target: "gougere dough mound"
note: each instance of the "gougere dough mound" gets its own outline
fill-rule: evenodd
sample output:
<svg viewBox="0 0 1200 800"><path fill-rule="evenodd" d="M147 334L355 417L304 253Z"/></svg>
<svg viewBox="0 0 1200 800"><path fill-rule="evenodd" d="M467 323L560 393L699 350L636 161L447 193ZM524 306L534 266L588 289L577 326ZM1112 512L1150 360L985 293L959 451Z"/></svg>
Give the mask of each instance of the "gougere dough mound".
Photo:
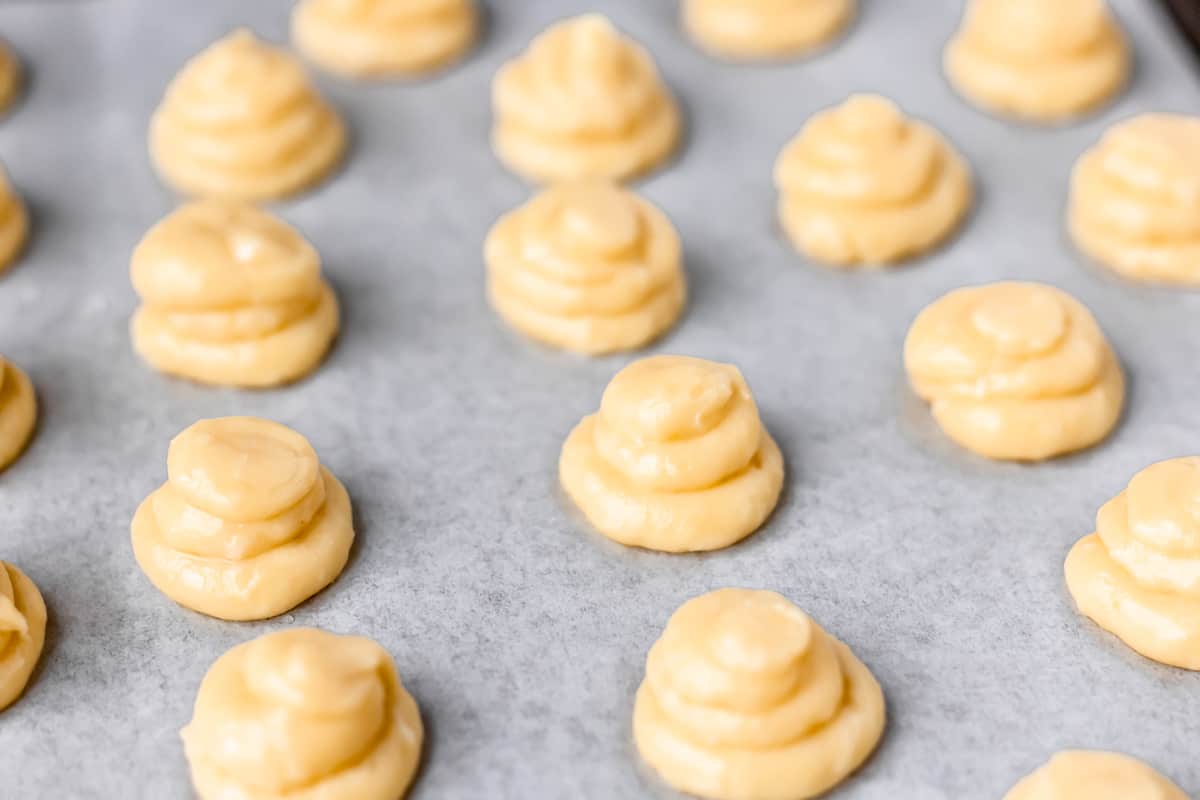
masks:
<svg viewBox="0 0 1200 800"><path fill-rule="evenodd" d="M1103 506L1097 515L1096 532L1079 540L1069 553L1065 565L1066 583L1080 610L1147 658L1188 669L1200 670L1200 456L1159 462L1138 473L1123 492Z"/></svg>
<svg viewBox="0 0 1200 800"><path fill-rule="evenodd" d="M34 432L38 414L36 395L31 381L25 373L0 355L0 471L8 466L21 454Z"/></svg>
<svg viewBox="0 0 1200 800"><path fill-rule="evenodd" d="M670 157L680 139L680 113L649 54L637 44L624 38L604 16L591 14L556 23L533 40L527 51L500 69L493 83L494 126L492 143L499 158L513 171L533 181L547 183L588 178L626 179L651 169Z"/></svg>
<svg viewBox="0 0 1200 800"><path fill-rule="evenodd" d="M1075 241L1086 254L1129 278L1159 282L1200 285L1200 118L1173 114L1147 114L1119 124L1106 133L1098 145L1081 156L1073 172L1068 225Z"/></svg>
<svg viewBox="0 0 1200 800"><path fill-rule="evenodd" d="M478 14L473 0L303 0L295 6L292 18L292 35L297 48L315 62L332 71L352 77L385 77L426 73L458 60L472 45L478 29Z"/></svg>
<svg viewBox="0 0 1200 800"><path fill-rule="evenodd" d="M229 417L199 421L180 433L169 445L168 480L139 506L132 522L132 543L137 562L156 587L179 604L208 615L229 620L260 620L284 613L330 584L343 571L354 536L349 498L342 484L322 466L306 438L279 423L251 417Z"/></svg>
<svg viewBox="0 0 1200 800"><path fill-rule="evenodd" d="M210 384L266 388L295 380L314 370L326 353L337 331L340 316L335 295L322 277L317 252L292 228L265 212L246 205L203 200L183 206L153 227L135 249L131 262L131 280L143 303L130 323L134 347L142 357L161 371Z"/></svg>
<svg viewBox="0 0 1200 800"><path fill-rule="evenodd" d="M707 50L719 56L737 59L773 58L803 53L826 43L844 29L855 13L856 0L684 0L682 7L683 24L693 39Z"/></svg>
<svg viewBox="0 0 1200 800"><path fill-rule="evenodd" d="M605 390L599 413L584 418L570 434L562 449L559 467L562 486L588 519L603 534L623 544L670 552L714 550L733 544L759 528L776 505L784 475L782 454L760 421L750 390L736 367L689 357L655 356L632 363L617 374Z"/></svg>
<svg viewBox="0 0 1200 800"><path fill-rule="evenodd" d="M229 35L190 60L167 88L163 102L153 116L150 128L150 154L156 168L165 181L184 194L256 201L279 198L301 191L328 175L340 160L346 144L343 122L314 89L301 64L289 53L260 41L244 28Z"/></svg>
<svg viewBox="0 0 1200 800"><path fill-rule="evenodd" d="M978 286L954 290L919 313L906 338L904 359L914 391L931 404L934 417L949 436L964 447L988 458L1013 460L1041 460L1088 447L1103 439L1115 426L1124 402L1124 378L1118 360L1092 315L1082 304L1060 290L1042 284L1013 282Z"/></svg>
<svg viewBox="0 0 1200 800"><path fill-rule="evenodd" d="M40 657L43 647L47 617L46 608L40 592L31 580L13 565L0 561L0 711L12 704L22 693Z"/></svg>
<svg viewBox="0 0 1200 800"><path fill-rule="evenodd" d="M336 635L310 627L277 631L234 647L215 662L201 683L196 699L193 718L182 734L194 786L201 800L398 800L404 795L418 765L424 732L417 705L400 681L392 657L379 645L368 638Z"/></svg>
<svg viewBox="0 0 1200 800"><path fill-rule="evenodd" d="M964 218L971 205L973 193L969 167L937 131L924 124L906 118L890 101L875 95L854 95L841 106L818 113L782 151L775 166L775 182L779 192L779 215L783 227L798 250L816 260L836 265L892 263L925 252L949 236Z"/></svg>
<svg viewBox="0 0 1200 800"><path fill-rule="evenodd" d="M6 173L0 168L0 275L21 255L27 239L29 226L28 213L23 202L14 190Z"/></svg>
<svg viewBox="0 0 1200 800"><path fill-rule="evenodd" d="M1005 796L1004 800L1189 800L1181 789L1147 765L1131 757L1116 753L1095 751L1065 751L1057 754L1047 763L1021 781Z"/></svg>
<svg viewBox="0 0 1200 800"><path fill-rule="evenodd" d="M23 71L19 60L9 45L0 39L0 113L7 111L20 94L23 80Z"/></svg>
<svg viewBox="0 0 1200 800"><path fill-rule="evenodd" d="M988 111L1034 121L1055 122L1095 109L1116 95L1126 83L1131 59L1126 39L1102 0L972 0L965 13L961 29L948 45L945 55L945 70L950 80L960 93Z"/></svg>
<svg viewBox="0 0 1200 800"><path fill-rule="evenodd" d="M488 269L488 291L493 307L509 325L544 344L586 354L598 354L639 348L661 335L676 322L682 311L686 293L680 241L671 221L649 202L608 182L588 182L551 188L502 218L488 235L483 252Z"/></svg>
<svg viewBox="0 0 1200 800"><path fill-rule="evenodd" d="M711 800L802 800L825 793L859 767L876 747L886 722L883 691L866 666L843 644L832 637L784 597L769 591L721 589L688 601L674 613L647 658L645 679L637 693L633 723L636 746L643 757L672 787Z"/></svg>

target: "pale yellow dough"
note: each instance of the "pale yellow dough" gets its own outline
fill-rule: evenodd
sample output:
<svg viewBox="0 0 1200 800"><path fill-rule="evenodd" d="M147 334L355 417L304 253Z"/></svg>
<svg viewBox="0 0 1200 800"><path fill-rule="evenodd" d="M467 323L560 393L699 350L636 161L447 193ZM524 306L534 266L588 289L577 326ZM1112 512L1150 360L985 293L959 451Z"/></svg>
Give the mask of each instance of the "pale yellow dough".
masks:
<svg viewBox="0 0 1200 800"><path fill-rule="evenodd" d="M599 532L623 544L670 552L715 550L731 545L758 529L774 509L782 487L784 468L781 452L762 424L748 386L737 367L683 356L654 356L634 362L620 371L605 389L599 412L584 418L568 436L560 455L559 472L563 488Z"/></svg>
<svg viewBox="0 0 1200 800"><path fill-rule="evenodd" d="M912 325L905 343L904 360L914 392L931 404L933 415L950 439L974 452L993 459L1036 461L1086 448L1105 438L1117 423L1124 403L1124 377L1116 355L1088 309L1057 288L1035 283L1003 282L953 290L923 310Z"/></svg>
<svg viewBox="0 0 1200 800"><path fill-rule="evenodd" d="M678 320L687 298L680 240L670 220L648 201L607 181L561 185L545 191L498 221L485 240L484 255L488 270L488 291L492 306L507 323L525 335L551 346L590 355L640 348L660 336Z"/></svg>
<svg viewBox="0 0 1200 800"><path fill-rule="evenodd" d="M28 577L13 565L0 561L0 712L18 699L24 690L41 655L44 643L47 614L43 599L37 587Z"/></svg>
<svg viewBox="0 0 1200 800"><path fill-rule="evenodd" d="M298 193L325 178L341 160L346 142L345 126L338 115L316 91L298 60L286 51L256 39L251 32L240 28L190 60L167 88L163 101L152 117L149 136L150 156L161 177L181 193L197 196L256 201L276 199Z"/></svg>
<svg viewBox="0 0 1200 800"><path fill-rule="evenodd" d="M1091 111L1109 101L1125 86L1131 67L1130 49L1125 36L1103 0L972 0L966 10L960 29L946 48L944 62L947 76L956 89L969 100L988 111L1034 122L1057 122Z"/></svg>
<svg viewBox="0 0 1200 800"><path fill-rule="evenodd" d="M23 70L19 59L7 43L0 41L0 114L8 111L20 94L23 82Z"/></svg>
<svg viewBox="0 0 1200 800"><path fill-rule="evenodd" d="M803 54L827 43L841 32L854 17L857 0L684 0L682 7L683 25L693 39L706 50L721 57L743 60L766 59Z"/></svg>
<svg viewBox="0 0 1200 800"><path fill-rule="evenodd" d="M712 800L802 800L820 795L843 781L867 759L879 741L886 723L883 691L867 667L844 644L830 636L791 602L774 592L726 588L689 600L672 615L660 639L652 647L647 658L645 679L637 693L633 721L634 738L640 754L673 788Z"/></svg>
<svg viewBox="0 0 1200 800"><path fill-rule="evenodd" d="M17 260L24 248L28 236L29 226L29 217L24 203L14 190L6 172L0 169L0 275Z"/></svg>
<svg viewBox="0 0 1200 800"><path fill-rule="evenodd" d="M295 229L265 212L244 204L219 201L201 201L184 205L153 227L136 247L131 260L131 279L143 303L130 322L135 350L154 367L166 373L209 384L263 388L300 379L318 366L335 338L339 323L339 307L333 291L322 278L318 253Z"/></svg>
<svg viewBox="0 0 1200 800"><path fill-rule="evenodd" d="M143 571L159 590L181 605L204 614L228 620L261 620L287 612L334 581L344 568L354 536L350 500L342 484L322 466L306 438L281 424L253 417L228 417L198 421L172 440L167 456L168 480L138 507L131 525L134 554Z"/></svg>
<svg viewBox="0 0 1200 800"><path fill-rule="evenodd" d="M10 465L23 452L35 429L38 415L37 399L33 385L27 375L15 365L0 356L0 471Z"/></svg>
<svg viewBox="0 0 1200 800"><path fill-rule="evenodd" d="M1200 670L1200 456L1159 462L1138 473L1123 492L1103 506L1097 515L1096 532L1079 540L1068 555L1064 568L1067 585L1081 612L1146 657L1186 669Z"/></svg>
<svg viewBox="0 0 1200 800"><path fill-rule="evenodd" d="M400 681L393 659L379 644L365 637L337 635L314 628L295 628L267 634L232 648L214 663L200 684L191 721L181 733L195 788L201 800L398 800L405 794L418 766L423 740L423 726L417 705Z"/></svg>
<svg viewBox="0 0 1200 800"><path fill-rule="evenodd" d="M1122 754L1097 751L1063 751L1053 756L1050 761L1022 780L1005 796L1003 800L1189 800L1183 791L1169 780L1141 761Z"/></svg>
<svg viewBox="0 0 1200 800"><path fill-rule="evenodd" d="M462 57L475 41L479 24L475 0L302 0L295 6L292 17L292 37L297 49L314 62L333 72L356 78L382 78L423 74L446 66Z"/></svg>
<svg viewBox="0 0 1200 800"><path fill-rule="evenodd" d="M854 95L840 106L817 113L782 151L776 163L774 178L779 194L779 215L783 228L799 251L818 261L840 266L885 264L916 256L938 245L959 226L972 204L973 190L969 166L938 132L923 123L906 118L890 100L874 95Z"/></svg>
<svg viewBox="0 0 1200 800"><path fill-rule="evenodd" d="M639 45L622 36L604 16L589 14L556 23L534 39L525 53L502 67L493 82L494 126L492 140L497 155L507 167L531 181L549 183L590 178L628 179L658 166L674 152L680 138L681 114L650 55Z"/></svg>
<svg viewBox="0 0 1200 800"><path fill-rule="evenodd" d="M1112 127L1097 145L1080 158L1073 171L1068 225L1076 243L1090 257L1127 277L1138 280L1200 286L1200 118L1174 114L1145 114Z"/></svg>

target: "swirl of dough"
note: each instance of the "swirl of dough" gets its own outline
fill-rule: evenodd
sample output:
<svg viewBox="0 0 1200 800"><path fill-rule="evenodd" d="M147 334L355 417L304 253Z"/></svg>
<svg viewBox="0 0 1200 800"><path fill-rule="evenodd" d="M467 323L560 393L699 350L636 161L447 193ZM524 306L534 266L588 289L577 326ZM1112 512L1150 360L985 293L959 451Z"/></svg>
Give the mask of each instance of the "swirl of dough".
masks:
<svg viewBox="0 0 1200 800"><path fill-rule="evenodd" d="M858 768L876 747L886 722L883 692L868 668L842 643L832 637L787 599L773 592L725 588L689 600L674 613L647 657L645 679L637 692L633 722L635 742L643 758L675 789L714 800L803 800L826 792Z"/></svg>
<svg viewBox="0 0 1200 800"><path fill-rule="evenodd" d="M1098 751L1064 751L1054 755L1051 760L1023 779L1005 795L1004 800L1189 800L1184 792L1168 779L1141 761L1122 754Z"/></svg>
<svg viewBox="0 0 1200 800"><path fill-rule="evenodd" d="M462 57L476 40L479 14L472 0L305 0L295 6L292 17L292 37L298 49L314 62L329 70L349 77L372 78L424 74L446 66Z"/></svg>
<svg viewBox="0 0 1200 800"><path fill-rule="evenodd" d="M23 451L33 435L38 415L36 394L32 383L26 374L15 365L0 356L0 471L11 464Z"/></svg>
<svg viewBox="0 0 1200 800"><path fill-rule="evenodd" d="M192 721L181 732L194 786L203 800L397 800L404 795L418 766L424 730L416 702L401 683L391 656L377 643L365 637L337 635L314 628L294 628L265 635L232 648L212 665L198 689Z"/></svg>
<svg viewBox="0 0 1200 800"><path fill-rule="evenodd" d="M1131 59L1127 39L1102 0L973 0L966 10L961 27L945 49L944 67L949 80L962 95L985 110L1037 122L1058 122L1092 110L1113 98L1126 85Z"/></svg>
<svg viewBox="0 0 1200 800"><path fill-rule="evenodd" d="M1148 658L1192 670L1200 670L1200 456L1158 462L1137 474L1123 492L1103 506L1097 516L1095 532L1079 540L1068 554L1064 569L1067 585L1081 612Z"/></svg>
<svg viewBox="0 0 1200 800"><path fill-rule="evenodd" d="M168 480L138 507L130 528L135 558L152 583L168 597L187 608L226 620L254 620L272 617L290 610L334 581L346 563L354 535L349 497L341 483L321 465L306 438L282 425L250 416L199 420L171 441L168 454Z"/></svg>
<svg viewBox="0 0 1200 800"><path fill-rule="evenodd" d="M686 356L655 356L636 361L618 372L605 390L599 413L587 416L573 429L563 446L559 466L561 486L599 532L623 544L668 552L714 550L734 544L759 528L774 509L782 486L784 471L782 453L761 423L750 389L736 367Z"/></svg>
<svg viewBox="0 0 1200 800"><path fill-rule="evenodd" d="M677 321L685 304L686 290L679 237L669 219L651 203L609 182L587 182L550 188L498 221L485 241L484 254L488 269L488 293L494 309L509 325L536 340L552 346L590 355L640 348L661 335Z"/></svg>
<svg viewBox="0 0 1200 800"><path fill-rule="evenodd" d="M556 23L534 39L525 53L502 67L493 83L494 128L492 145L504 165L531 181L547 183L594 178L626 179L654 168L669 157L679 142L681 123L679 110L649 54L641 46L626 38L603 16L590 14Z"/></svg>
<svg viewBox="0 0 1200 800"><path fill-rule="evenodd" d="M23 82L23 70L19 59L12 49L6 42L0 41L0 113L8 111L20 94Z"/></svg>
<svg viewBox="0 0 1200 800"><path fill-rule="evenodd" d="M1114 352L1088 309L1066 293L1044 284L1005 282L953 290L923 310L912 325L905 343L904 360L914 392L931 404L933 415L949 437L967 449L990 458L1009 460L1041 460L1088 447L1106 437L1119 419L1124 399L1124 376Z"/></svg>
<svg viewBox="0 0 1200 800"><path fill-rule="evenodd" d="M202 201L185 204L153 227L136 247L131 260L131 279L143 303L133 318L130 329L136 351L151 365L166 373L209 384L268 388L298 379L315 369L328 351L339 325L339 306L331 287L322 279L318 254L297 231L266 212L247 205L217 201Z"/></svg>
<svg viewBox="0 0 1200 800"><path fill-rule="evenodd" d="M1083 154L1073 170L1068 222L1075 243L1090 257L1129 278L1166 283L1200 285L1200 118L1173 114L1145 114L1111 128L1096 147Z"/></svg>
<svg viewBox="0 0 1200 800"><path fill-rule="evenodd" d="M844 29L854 17L857 0L684 0L682 7L683 25L693 40L710 53L722 57L747 60L776 58L805 53L827 43Z"/></svg>
<svg viewBox="0 0 1200 800"><path fill-rule="evenodd" d="M6 172L0 168L0 273L2 273L17 260L25 246L28 237L29 223L28 213L24 203L15 191Z"/></svg>
<svg viewBox="0 0 1200 800"><path fill-rule="evenodd" d="M183 194L254 201L282 198L310 187L331 172L344 154L346 134L341 118L317 93L301 65L290 53L256 39L250 31L240 28L190 60L168 86L163 101L152 117L149 134L151 159L162 178Z"/></svg>
<svg viewBox="0 0 1200 800"><path fill-rule="evenodd" d="M47 614L43 599L35 584L22 572L13 565L0 561L0 712L15 702L24 690L40 657L44 642Z"/></svg>
<svg viewBox="0 0 1200 800"><path fill-rule="evenodd" d="M922 123L906 118L890 100L874 95L854 95L841 105L816 114L784 148L775 164L775 183L779 191L779 216L784 229L798 250L821 262L838 265L891 263L923 253L947 238L963 220L972 203L973 191L969 166L938 132Z"/></svg>

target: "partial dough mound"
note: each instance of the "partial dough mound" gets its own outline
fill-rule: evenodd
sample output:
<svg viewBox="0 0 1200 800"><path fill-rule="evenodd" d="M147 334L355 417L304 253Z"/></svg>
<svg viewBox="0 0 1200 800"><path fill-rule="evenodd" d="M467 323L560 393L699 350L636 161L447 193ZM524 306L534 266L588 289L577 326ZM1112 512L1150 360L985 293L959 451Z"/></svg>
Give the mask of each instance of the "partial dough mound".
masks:
<svg viewBox="0 0 1200 800"><path fill-rule="evenodd" d="M14 190L6 173L0 168L0 273L2 273L17 260L25 246L29 229L29 217L24 203Z"/></svg>
<svg viewBox="0 0 1200 800"><path fill-rule="evenodd" d="M33 385L26 374L13 364L0 356L0 471L8 466L23 452L35 429L38 415L37 400Z"/></svg>
<svg viewBox="0 0 1200 800"><path fill-rule="evenodd" d="M34 583L23 573L13 565L0 561L0 712L18 699L24 690L41 655L44 643L47 614L43 598Z"/></svg>
<svg viewBox="0 0 1200 800"><path fill-rule="evenodd" d="M853 18L857 0L684 0L682 7L683 24L693 39L705 49L718 56L741 60L768 59L802 54L824 45L840 33Z"/></svg>
<svg viewBox="0 0 1200 800"><path fill-rule="evenodd" d="M1122 754L1096 751L1065 751L1057 754L1047 763L1021 781L1005 796L1004 800L1189 800L1181 789L1143 762Z"/></svg>
<svg viewBox="0 0 1200 800"><path fill-rule="evenodd" d="M8 110L21 93L23 81L23 70L19 59L12 49L6 42L0 41L0 114Z"/></svg>

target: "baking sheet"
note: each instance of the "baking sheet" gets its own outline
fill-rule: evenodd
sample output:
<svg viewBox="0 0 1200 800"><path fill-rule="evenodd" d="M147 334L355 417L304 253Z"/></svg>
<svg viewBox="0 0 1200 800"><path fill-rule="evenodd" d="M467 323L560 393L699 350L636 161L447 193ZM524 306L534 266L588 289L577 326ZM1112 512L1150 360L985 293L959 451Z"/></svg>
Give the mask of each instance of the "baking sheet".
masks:
<svg viewBox="0 0 1200 800"><path fill-rule="evenodd" d="M427 721L426 762L411 797L419 799L677 798L637 764L629 718L646 651L678 604L713 587L740 585L781 590L857 651L886 689L890 724L876 756L834 796L864 800L995 798L1060 747L1114 748L1152 761L1191 793L1200 792L1200 676L1145 661L1075 613L1062 583L1062 558L1102 504L1151 461L1200 451L1200 295L1129 285L1086 265L1067 242L1061 222L1071 162L1108 124L1142 110L1200 111L1194 65L1153 3L1115 0L1140 58L1131 92L1097 117L1065 129L1039 130L989 119L958 100L940 75L940 48L957 24L958 0L862 0L860 21L838 47L808 62L762 67L725 66L695 51L677 30L675 3L632 0L495 0L483 46L460 68L413 86L320 82L354 129L354 152L335 181L277 210L316 243L344 306L344 329L329 361L309 380L279 391L253 393L204 389L154 374L132 355L125 325L136 303L126 273L131 246L175 201L153 176L144 151L147 117L182 61L239 23L283 41L289 4L283 0L110 0L104 2L0 4L0 30L24 55L33 80L26 102L0 125L0 155L37 216L29 257L0 282L0 349L35 379L43 407L32 449L0 478L0 557L17 563L41 586L52 615L43 664L24 698L0 717L0 795L7 799L190 797L178 734L205 669L231 645L292 623L372 635L393 654ZM788 461L787 490L770 524L740 546L708 555L674 556L624 549L590 533L561 497L554 474L559 444L628 356L589 361L540 349L507 332L484 303L480 243L493 220L528 195L487 149L489 78L551 20L597 8L650 47L689 112L689 141L677 163L639 186L675 219L685 243L692 301L682 324L652 349L733 361L742 368ZM198 417L261 414L300 429L352 493L359 539L344 575L329 589L283 618L256 624L224 623L182 610L155 591L134 564L127 527L136 504L164 479L167 440ZM1081 455L1034 467L984 462L949 445L905 387L899 348L908 323L925 303L961 284L1005 278L1039 279L1064 287L1092 307L1131 373L1128 414L1111 440ZM778 150L813 112L861 89L882 92L944 131L972 161L982 191L963 235L931 257L896 271L844 273L813 267L790 250L774 227L771 167Z"/></svg>

